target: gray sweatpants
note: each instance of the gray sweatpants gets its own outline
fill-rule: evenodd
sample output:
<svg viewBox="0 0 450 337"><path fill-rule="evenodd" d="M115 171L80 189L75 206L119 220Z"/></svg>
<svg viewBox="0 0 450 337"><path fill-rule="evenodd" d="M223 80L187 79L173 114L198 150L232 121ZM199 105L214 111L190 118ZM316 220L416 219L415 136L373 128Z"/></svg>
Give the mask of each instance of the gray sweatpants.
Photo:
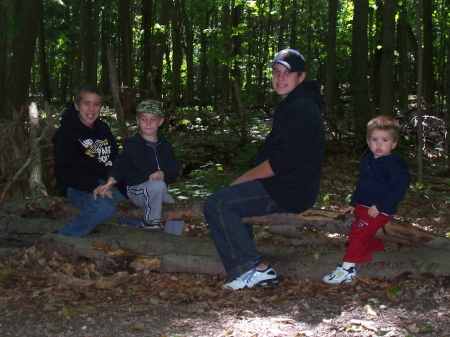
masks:
<svg viewBox="0 0 450 337"><path fill-rule="evenodd" d="M136 206L144 208L144 221L149 222L154 221L161 222L162 204L163 202L170 203L174 203L174 200L168 192L165 182L160 180L150 180L141 184L127 187L127 194L130 199ZM181 235L184 228L184 221L169 220L165 222L164 232Z"/></svg>

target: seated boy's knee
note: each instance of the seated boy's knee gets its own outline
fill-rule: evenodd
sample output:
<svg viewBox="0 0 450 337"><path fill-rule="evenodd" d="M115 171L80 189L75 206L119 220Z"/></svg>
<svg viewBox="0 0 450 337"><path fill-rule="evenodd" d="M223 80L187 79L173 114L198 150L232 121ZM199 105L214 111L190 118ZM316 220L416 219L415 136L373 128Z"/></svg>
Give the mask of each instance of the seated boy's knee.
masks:
<svg viewBox="0 0 450 337"><path fill-rule="evenodd" d="M161 191L162 193L166 193L167 191L167 186L165 182L161 180L151 180L153 181L149 181L148 185L145 187L148 188L150 190L157 191Z"/></svg>

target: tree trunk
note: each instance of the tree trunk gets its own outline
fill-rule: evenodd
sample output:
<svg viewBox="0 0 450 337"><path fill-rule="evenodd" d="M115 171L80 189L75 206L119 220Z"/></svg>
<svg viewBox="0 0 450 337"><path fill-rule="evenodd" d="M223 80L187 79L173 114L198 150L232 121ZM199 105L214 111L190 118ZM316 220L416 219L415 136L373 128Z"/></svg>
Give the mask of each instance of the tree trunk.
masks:
<svg viewBox="0 0 450 337"><path fill-rule="evenodd" d="M110 270L128 270L144 274L150 271L199 273L212 275L225 274L216 250L210 239L172 235L161 232L152 232L139 228L128 228L111 225L101 225L87 237L83 239L50 233L58 228L48 220L25 219L0 213L0 239L14 241L23 245L32 245L41 246L48 250L55 250L75 258L89 259L100 268ZM450 275L450 251L447 239L437 238L418 248L406 252L384 253L375 253L373 261L358 265L358 273L367 277L394 277L404 272L422 273L427 272L443 275ZM265 261L269 261L280 276L306 278L319 280L342 260L344 250L326 250L286 248L274 246L257 246L258 250ZM61 221L52 221L61 226Z"/></svg>
<svg viewBox="0 0 450 337"><path fill-rule="evenodd" d="M173 112L175 107L179 105L181 96L181 70L183 58L182 46L181 17L181 5L180 0L174 0L174 3L171 20L172 34L172 96L171 107Z"/></svg>
<svg viewBox="0 0 450 337"><path fill-rule="evenodd" d="M29 146L31 161L28 169L29 175L28 183L30 196L33 199L38 197L47 196L48 194L45 186L42 181L42 163L41 152L37 141L39 129L39 113L35 102L31 102L28 108L29 110L29 123L30 127L29 136Z"/></svg>
<svg viewBox="0 0 450 337"><path fill-rule="evenodd" d="M133 54L133 50L132 46L133 42L132 37L131 16L130 9L131 4L129 0L119 0L119 28L120 42L121 64L123 89L122 102L122 108L124 116L128 115L132 108L132 91L133 85L132 78L133 80L132 71L132 62L131 58Z"/></svg>
<svg viewBox="0 0 450 337"><path fill-rule="evenodd" d="M167 33L160 28L156 30L155 40L152 46L153 47L152 54L152 64L154 71L152 74L152 78L154 82L155 92L157 96L156 99L161 99L163 92L162 88L163 70L163 61L168 39L167 38ZM159 5L160 11L158 16L157 23L159 27L168 27L170 23L170 19L173 7L172 1L159 0Z"/></svg>
<svg viewBox="0 0 450 337"><path fill-rule="evenodd" d="M272 232L299 238L303 238L302 229L304 228L344 235L348 236L354 218L351 214L343 215L335 212L317 209L311 209L301 214L282 213L263 216L244 218L246 223L267 224ZM14 214L31 217L37 213L45 213L47 218L68 221L79 214L80 210L59 199L50 197L37 199L24 205L10 204L3 210L9 214ZM384 228L379 230L374 237L389 241L398 242L410 246L419 246L437 237L435 234L424 231L399 221L392 220ZM163 204L162 221L172 220L195 221L204 221L203 202L192 202L188 204ZM135 206L129 201L125 201L118 204L116 218L126 218L143 219L143 209ZM35 225L36 231L39 225Z"/></svg>
<svg viewBox="0 0 450 337"><path fill-rule="evenodd" d="M25 107L31 76L31 69L34 56L40 13L43 9L42 0L17 0L17 4L19 9L18 18L18 37L14 44L13 50L13 54L10 65L6 89L6 99L1 104L5 104L5 108L6 114L4 115L8 120L12 120L11 116L13 111L19 112Z"/></svg>
<svg viewBox="0 0 450 337"><path fill-rule="evenodd" d="M423 62L423 97L427 107L427 114L432 116L436 100L435 93L437 86L435 77L434 52L433 53L435 37L433 23L434 8L432 0L422 0L423 7L423 11L422 15L423 19Z"/></svg>
<svg viewBox="0 0 450 337"><path fill-rule="evenodd" d="M78 89L81 85L82 73L82 65L84 46L85 22L85 0L80 0L79 3L80 8L79 9L79 28L77 44L77 50L75 63L74 76L74 87Z"/></svg>
<svg viewBox="0 0 450 337"><path fill-rule="evenodd" d="M0 120L7 120L11 118L6 113L5 106L6 96L5 98L6 90L7 69L8 59L8 55L9 53L7 39L7 29L2 28L4 29L0 29ZM5 1L0 1L0 27L6 27L8 20L8 12L10 8Z"/></svg>
<svg viewBox="0 0 450 337"><path fill-rule="evenodd" d="M367 123L371 118L367 79L368 73L368 64L367 57L368 53L367 36L368 4L368 0L354 0L354 11L352 35L352 53L351 57L352 61L352 66L351 87L353 94L354 105L353 112L355 123L355 134L362 138L365 133L365 128Z"/></svg>
<svg viewBox="0 0 450 337"><path fill-rule="evenodd" d="M418 144L417 148L418 152L417 160L418 166L418 182L421 183L423 182L423 135L422 102L423 73L423 59L422 44L421 21L421 0L417 0L416 5L416 24L417 36L418 54L418 58L417 65L418 63L417 78L417 116L416 114L417 122L417 134Z"/></svg>
<svg viewBox="0 0 450 337"><path fill-rule="evenodd" d="M393 116L394 100L394 60L395 38L395 20L397 0L385 1L383 12L383 40L381 53L380 76L379 89L378 87L379 95L379 114Z"/></svg>
<svg viewBox="0 0 450 337"><path fill-rule="evenodd" d="M447 168L450 172L450 116L450 60L450 35L447 35L446 41L447 45L447 49L446 51L447 55L446 72L446 84L445 88L446 98L446 108L447 112L446 117L446 126L447 134L446 141L447 163Z"/></svg>
<svg viewBox="0 0 450 337"><path fill-rule="evenodd" d="M192 23L190 22L186 7L186 0L182 0L182 16L185 33L186 44L185 48L186 62L186 87L184 93L184 102L186 106L194 104L194 33L192 27Z"/></svg>
<svg viewBox="0 0 450 337"><path fill-rule="evenodd" d="M41 13L39 20L38 31L39 53L39 61L40 69L41 85L43 96L45 102L51 103L52 95L50 84L50 80L48 74L48 70L46 58L45 38L44 29L44 11L42 8Z"/></svg>
<svg viewBox="0 0 450 337"><path fill-rule="evenodd" d="M406 3L403 1L400 9L399 22L397 30L397 48L399 56L398 57L398 95L398 108L401 113L405 115L408 109L408 97L409 93L408 68L407 42L406 35L407 22L406 11Z"/></svg>
<svg viewBox="0 0 450 337"><path fill-rule="evenodd" d="M141 80L141 88L143 91L143 97L145 98L149 97L153 98L158 99L156 94L154 85L153 81L152 68L153 63L152 60L152 51L153 29L154 22L153 19L153 1L142 0L141 4L142 12L142 26L143 32L142 47L143 53L142 57L143 69L143 74Z"/></svg>
<svg viewBox="0 0 450 337"><path fill-rule="evenodd" d="M126 125L124 113L122 109L122 105L120 103L120 97L116 69L116 63L114 57L114 52L111 46L108 44L107 46L108 64L110 84L110 90L113 97L113 104L116 112L117 120L121 137L125 139L129 138L128 130Z"/></svg>
<svg viewBox="0 0 450 337"><path fill-rule="evenodd" d="M336 36L337 16L337 12L338 0L328 0L328 28L326 49L327 51L326 62L325 95L325 114L328 116L333 116L335 111L334 106L335 106L334 97L334 90L336 78Z"/></svg>

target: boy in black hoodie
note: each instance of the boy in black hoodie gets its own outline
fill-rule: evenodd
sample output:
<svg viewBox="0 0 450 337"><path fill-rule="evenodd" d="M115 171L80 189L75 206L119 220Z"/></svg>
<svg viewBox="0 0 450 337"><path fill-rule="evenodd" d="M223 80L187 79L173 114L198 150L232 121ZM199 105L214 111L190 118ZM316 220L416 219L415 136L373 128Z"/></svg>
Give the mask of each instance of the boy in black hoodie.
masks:
<svg viewBox="0 0 450 337"><path fill-rule="evenodd" d="M172 146L162 135L158 134L158 130L164 121L163 107L160 101L145 99L136 108L137 114L136 119L141 132L125 140L123 150L118 156L112 168L108 174L108 181L100 190L100 194L108 193L113 185L123 180L127 186L127 194L134 204L144 208L144 217L140 226L146 229L155 230L160 230L162 202L173 203L174 201L168 191L168 185L179 176L180 167ZM184 227L184 221L165 221L164 232L181 235Z"/></svg>
<svg viewBox="0 0 450 337"><path fill-rule="evenodd" d="M279 52L271 63L266 66L272 70L272 84L280 99L274 115L272 127L257 157L254 167L235 180L231 185L209 196L204 203L204 213L210 228L213 240L231 283L224 284L222 288L234 290L255 286L278 285L277 276L274 270L264 262L257 250L253 241L252 225L243 223L241 219L246 217L259 216L275 213L302 213L314 205L319 191L325 140L324 126L321 117L322 101L317 81L306 81L305 61L301 53L292 49L286 49Z"/></svg>
<svg viewBox="0 0 450 337"><path fill-rule="evenodd" d="M83 210L80 214L60 229L58 233L76 237L85 237L97 226L112 219L116 213L116 202L127 199L118 190L113 189L102 195L99 194L100 187L107 181L109 171L118 153L118 147L115 139L108 125L99 118L103 99L103 94L97 86L85 83L77 92L74 103L70 105L62 117L61 124L53 138L55 162L54 168L58 187L62 196L67 197L70 204Z"/></svg>

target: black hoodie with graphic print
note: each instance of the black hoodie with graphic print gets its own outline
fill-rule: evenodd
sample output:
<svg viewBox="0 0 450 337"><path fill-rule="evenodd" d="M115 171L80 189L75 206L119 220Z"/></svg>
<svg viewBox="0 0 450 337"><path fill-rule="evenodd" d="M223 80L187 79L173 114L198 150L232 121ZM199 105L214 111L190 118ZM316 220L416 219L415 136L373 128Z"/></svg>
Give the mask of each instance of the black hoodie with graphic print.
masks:
<svg viewBox="0 0 450 337"><path fill-rule="evenodd" d="M67 191L68 187L81 191L91 192L100 185L100 180L107 180L109 171L118 154L118 146L108 124L97 118L94 123L92 129L82 123L73 102L62 116L61 125L53 137L55 163L54 168L58 187L62 196L67 196Z"/></svg>

